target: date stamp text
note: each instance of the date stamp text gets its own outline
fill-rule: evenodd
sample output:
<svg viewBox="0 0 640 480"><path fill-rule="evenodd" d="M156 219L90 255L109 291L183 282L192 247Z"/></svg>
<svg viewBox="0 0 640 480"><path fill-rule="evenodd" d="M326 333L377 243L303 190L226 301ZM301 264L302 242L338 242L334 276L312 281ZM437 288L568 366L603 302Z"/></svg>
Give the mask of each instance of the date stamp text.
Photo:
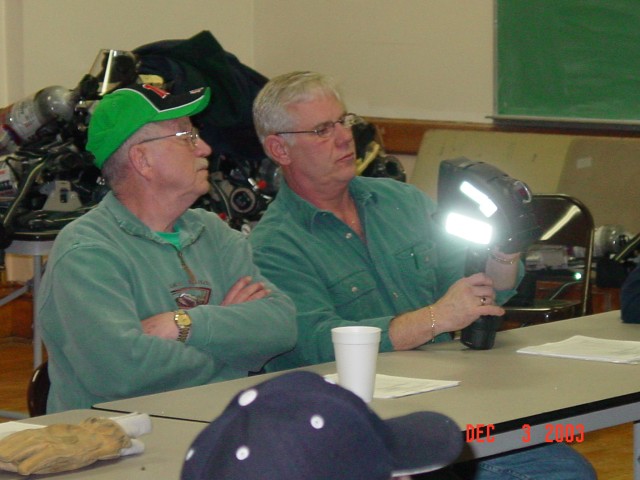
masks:
<svg viewBox="0 0 640 480"><path fill-rule="evenodd" d="M583 424L559 423L549 423L541 426L544 434L543 443L559 443L563 442L570 443L582 443L585 438L585 430ZM495 442L495 426L492 424L467 424L466 429L466 442L491 443ZM528 443L532 441L532 428L528 423L521 426L522 434L521 439L523 443Z"/></svg>

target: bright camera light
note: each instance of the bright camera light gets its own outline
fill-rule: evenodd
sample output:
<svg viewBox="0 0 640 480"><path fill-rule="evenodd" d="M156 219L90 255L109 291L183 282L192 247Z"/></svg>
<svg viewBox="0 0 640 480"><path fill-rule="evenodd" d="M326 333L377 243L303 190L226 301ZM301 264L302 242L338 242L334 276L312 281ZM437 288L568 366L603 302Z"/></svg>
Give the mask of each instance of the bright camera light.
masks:
<svg viewBox="0 0 640 480"><path fill-rule="evenodd" d="M491 242L493 232L493 228L490 224L456 213L449 213L445 222L445 228L447 232L469 241L480 244L487 245Z"/></svg>
<svg viewBox="0 0 640 480"><path fill-rule="evenodd" d="M463 181L460 185L460 191L463 193L469 198L478 204L479 210L488 218L492 216L497 210L497 206L489 197L467 181Z"/></svg>

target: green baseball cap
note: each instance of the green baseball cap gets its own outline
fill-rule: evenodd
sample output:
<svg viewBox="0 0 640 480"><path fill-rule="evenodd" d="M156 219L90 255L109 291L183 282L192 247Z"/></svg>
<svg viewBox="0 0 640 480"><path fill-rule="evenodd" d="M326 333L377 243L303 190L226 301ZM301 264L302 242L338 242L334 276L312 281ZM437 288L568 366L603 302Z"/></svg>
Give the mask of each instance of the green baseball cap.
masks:
<svg viewBox="0 0 640 480"><path fill-rule="evenodd" d="M163 121L197 114L208 106L211 95L209 87L198 88L182 94L172 94L160 88L146 84L141 84L118 89L102 98L91 116L88 129L88 141L85 148L95 156L94 164L101 169L105 162L127 139L143 126L149 123Z"/></svg>

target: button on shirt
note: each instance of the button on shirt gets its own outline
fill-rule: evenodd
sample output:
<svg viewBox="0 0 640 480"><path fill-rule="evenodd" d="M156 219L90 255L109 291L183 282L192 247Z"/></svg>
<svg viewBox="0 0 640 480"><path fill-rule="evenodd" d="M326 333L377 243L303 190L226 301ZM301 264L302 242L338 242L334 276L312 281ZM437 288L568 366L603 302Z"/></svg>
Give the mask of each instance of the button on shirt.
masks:
<svg viewBox="0 0 640 480"><path fill-rule="evenodd" d="M394 350L388 335L389 323L394 316L434 303L463 275L466 256L465 245L442 232L432 217L436 207L434 202L415 187L392 179L357 177L350 182L350 192L357 206L366 242L332 213L317 208L297 195L283 182L276 198L250 236L256 262L263 274L293 299L297 309L298 343L294 350L271 361L266 368L272 371L334 360L330 330L338 326L365 324L382 328L381 351ZM497 302L505 302L515 291L498 292ZM445 334L435 340L440 341L450 338Z"/></svg>

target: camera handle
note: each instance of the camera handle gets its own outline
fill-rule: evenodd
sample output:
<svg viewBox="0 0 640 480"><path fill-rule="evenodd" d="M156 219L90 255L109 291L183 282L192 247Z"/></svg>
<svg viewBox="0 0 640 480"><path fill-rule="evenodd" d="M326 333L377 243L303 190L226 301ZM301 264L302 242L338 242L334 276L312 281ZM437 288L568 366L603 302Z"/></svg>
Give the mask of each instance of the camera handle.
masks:
<svg viewBox="0 0 640 480"><path fill-rule="evenodd" d="M493 348L497 331L500 327L502 323L502 318L497 316L483 315L462 330L460 341L466 346L475 350L488 350ZM489 252L489 248L479 249L470 248L467 253L465 272L465 277L475 273L484 272Z"/></svg>

